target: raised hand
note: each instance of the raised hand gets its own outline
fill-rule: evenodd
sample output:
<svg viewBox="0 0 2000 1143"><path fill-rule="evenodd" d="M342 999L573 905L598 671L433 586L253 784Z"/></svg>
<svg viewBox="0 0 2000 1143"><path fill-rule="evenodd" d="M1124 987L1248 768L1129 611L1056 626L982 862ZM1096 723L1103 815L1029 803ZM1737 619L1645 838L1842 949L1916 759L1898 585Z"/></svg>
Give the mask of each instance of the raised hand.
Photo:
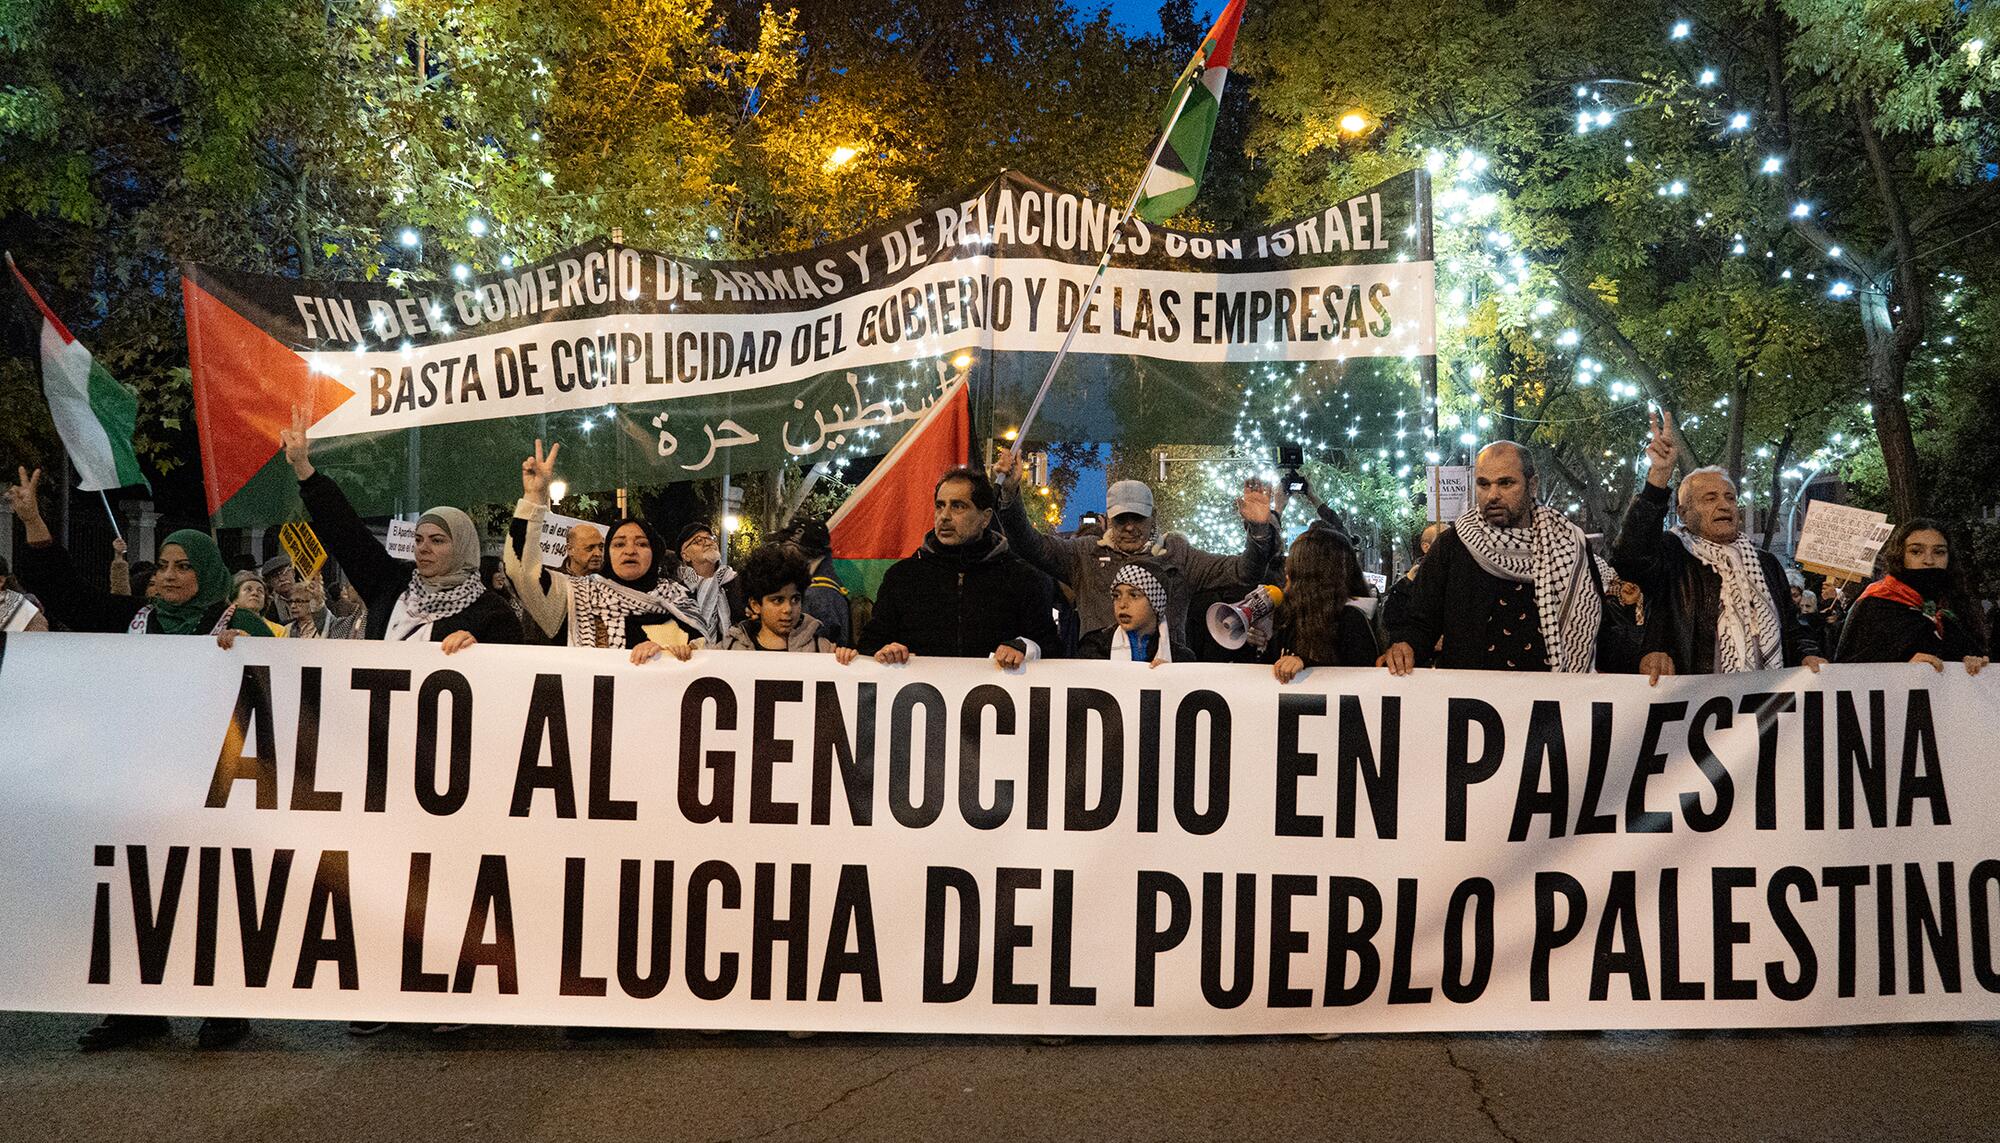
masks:
<svg viewBox="0 0 2000 1143"><path fill-rule="evenodd" d="M1021 459L1011 448L1002 452L1001 456L995 464L992 476L996 484L1003 489L1010 490L1019 484Z"/></svg>
<svg viewBox="0 0 2000 1143"><path fill-rule="evenodd" d="M536 439L534 454L522 461L522 484L524 497L532 501L543 504L549 503L549 489L553 480L557 457L561 446L557 443L550 444L545 456L542 440Z"/></svg>
<svg viewBox="0 0 2000 1143"><path fill-rule="evenodd" d="M316 472L310 460L309 430L312 422L310 407L302 405L293 407L291 426L280 433L280 442L287 460L299 481L304 482Z"/></svg>
<svg viewBox="0 0 2000 1143"><path fill-rule="evenodd" d="M1651 410L1649 414L1650 437L1646 451L1649 464L1647 483L1658 488L1665 488L1671 476L1677 456L1677 447L1673 441L1674 425L1671 415L1658 410Z"/></svg>
<svg viewBox="0 0 2000 1143"><path fill-rule="evenodd" d="M111 545L114 552L114 562L124 562L128 550L128 544L120 537L114 537Z"/></svg>
<svg viewBox="0 0 2000 1143"><path fill-rule="evenodd" d="M39 489L43 471L38 468L31 473L25 466L17 466L18 480L6 490L12 514L26 525L41 520L39 504Z"/></svg>
<svg viewBox="0 0 2000 1143"><path fill-rule="evenodd" d="M1272 497L1269 489L1260 481L1251 479L1245 481L1242 495L1237 502L1238 512L1247 523L1256 524L1272 523L1273 519Z"/></svg>

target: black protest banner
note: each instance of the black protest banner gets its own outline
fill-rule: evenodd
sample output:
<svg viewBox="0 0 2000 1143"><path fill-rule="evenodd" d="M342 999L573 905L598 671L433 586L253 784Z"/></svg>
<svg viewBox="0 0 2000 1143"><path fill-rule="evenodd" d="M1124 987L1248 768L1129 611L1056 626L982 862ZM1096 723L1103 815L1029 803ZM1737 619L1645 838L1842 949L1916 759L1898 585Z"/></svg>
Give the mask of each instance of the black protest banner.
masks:
<svg viewBox="0 0 2000 1143"><path fill-rule="evenodd" d="M978 409L997 425L1017 421L1068 328L1081 323L1073 363L1039 425L1056 439L1231 442L1247 383L1337 412L1355 400L1413 400L1417 363L1436 352L1426 186L1414 172L1285 224L1235 234L1188 234L1135 221L1116 228L1116 206L1011 173L838 244L743 262L704 261L595 241L532 264L455 281L305 282L191 265L183 282L209 506L222 524L279 523L296 502L276 441L296 405L311 407L317 464L339 479L364 513L491 500L530 440L562 439L572 478L586 488L686 480L885 452L940 391L939 366L966 368L979 391ZM1081 304L1098 259L1114 251L1103 288L1089 306Z"/></svg>

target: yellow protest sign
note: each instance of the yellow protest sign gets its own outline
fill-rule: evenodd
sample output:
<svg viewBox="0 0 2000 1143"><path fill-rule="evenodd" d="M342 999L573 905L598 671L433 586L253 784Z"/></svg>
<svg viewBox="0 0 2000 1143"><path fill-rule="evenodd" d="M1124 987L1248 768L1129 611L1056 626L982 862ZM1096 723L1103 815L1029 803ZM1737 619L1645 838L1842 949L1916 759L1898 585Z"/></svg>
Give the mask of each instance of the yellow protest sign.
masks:
<svg viewBox="0 0 2000 1143"><path fill-rule="evenodd" d="M291 521L282 525L279 531L279 542L293 563L297 578L302 580L317 573L325 562L326 553L309 525L303 521Z"/></svg>

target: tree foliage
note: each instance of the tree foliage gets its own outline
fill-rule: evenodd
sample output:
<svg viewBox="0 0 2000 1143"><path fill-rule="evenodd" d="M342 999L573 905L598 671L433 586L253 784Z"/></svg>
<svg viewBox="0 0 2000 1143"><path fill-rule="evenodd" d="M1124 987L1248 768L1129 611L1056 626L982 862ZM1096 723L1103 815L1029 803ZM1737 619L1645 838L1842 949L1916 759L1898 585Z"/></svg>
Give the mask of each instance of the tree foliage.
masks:
<svg viewBox="0 0 2000 1143"><path fill-rule="evenodd" d="M1230 229L1294 215L1418 166L1436 190L1441 326L1438 408L1412 411L1411 456L1389 456L1387 494L1369 457L1319 457L1374 527L1405 524L1394 490L1426 452L1444 459L1503 435L1532 442L1547 457L1545 494L1595 529L1609 525L1631 488L1649 402L1679 413L1689 459L1739 471L1770 532L1812 470L1842 471L1864 503L1972 514L1990 505L1994 407L2000 132L1990 108L2000 81L2000 8L1942 0L1645 0L1611 9L1597 0L1403 6L1390 11L1354 0L1260 0L1243 26L1204 192L1186 224ZM164 0L12 0L0 6L0 237L110 370L141 393L141 452L184 512L198 504L178 271L187 260L282 274L425 280L532 259L617 227L631 243L708 256L752 256L837 238L1011 168L1114 197L1134 180L1169 83L1215 6L1166 0L1160 37L1139 39L1070 0L851 0L839 4L742 0L368 0ZM1 364L0 462L52 460L57 450L25 363Z"/></svg>

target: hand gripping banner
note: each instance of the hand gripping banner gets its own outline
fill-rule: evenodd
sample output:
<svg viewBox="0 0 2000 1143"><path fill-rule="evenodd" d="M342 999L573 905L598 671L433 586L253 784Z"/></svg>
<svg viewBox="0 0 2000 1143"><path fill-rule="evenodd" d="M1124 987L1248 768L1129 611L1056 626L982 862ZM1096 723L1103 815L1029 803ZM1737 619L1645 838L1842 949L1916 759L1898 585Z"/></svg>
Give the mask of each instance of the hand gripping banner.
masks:
<svg viewBox="0 0 2000 1143"><path fill-rule="evenodd" d="M677 481L885 452L941 391L939 364L966 356L982 428L993 434L1017 423L1070 324L1083 327L1035 430L1048 439L1229 444L1241 419L1280 405L1341 413L1414 402L1420 363L1436 352L1427 184L1416 171L1285 225L1232 234L1196 234L1134 221L1116 230L1116 207L1012 173L841 243L747 262L710 262L595 241L512 271L455 282L307 282L190 265L183 284L209 509L225 526L282 522L297 500L276 442L296 405L312 409L315 463L337 478L364 515L507 498L507 478L532 439L561 439L573 487L594 488ZM1115 250L1104 286L1079 316L1080 300L1107 243Z"/></svg>
<svg viewBox="0 0 2000 1143"><path fill-rule="evenodd" d="M431 646L349 643L14 635L0 645L0 772L11 811L0 844L0 1007L11 1009L580 1025L1093 1034L1781 1026L2000 1018L1999 675L1881 666L1662 680L1314 669L1284 688L1256 667L1045 662L1008 674L978 660L839 667L830 656L706 654L639 667L594 650L483 646L447 658ZM139 686L80 715L72 684L114 655Z"/></svg>

